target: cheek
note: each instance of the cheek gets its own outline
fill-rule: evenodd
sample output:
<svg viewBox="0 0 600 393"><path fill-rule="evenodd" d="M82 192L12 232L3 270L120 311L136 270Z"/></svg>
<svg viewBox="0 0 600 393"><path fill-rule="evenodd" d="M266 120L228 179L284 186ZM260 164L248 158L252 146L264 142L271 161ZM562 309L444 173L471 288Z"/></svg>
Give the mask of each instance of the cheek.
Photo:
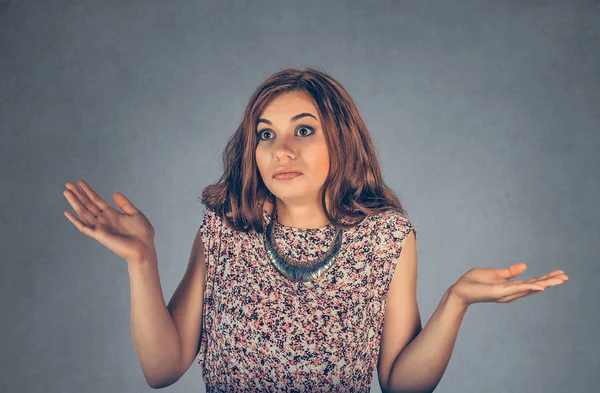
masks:
<svg viewBox="0 0 600 393"><path fill-rule="evenodd" d="M266 161L264 152L261 152L258 148L255 153L255 157L259 173L261 173L262 175L263 169L264 171L267 166L267 161Z"/></svg>
<svg viewBox="0 0 600 393"><path fill-rule="evenodd" d="M314 156L315 158L313 167L316 173L318 173L321 177L325 178L327 176L329 169L329 156L328 152L326 148L321 148Z"/></svg>

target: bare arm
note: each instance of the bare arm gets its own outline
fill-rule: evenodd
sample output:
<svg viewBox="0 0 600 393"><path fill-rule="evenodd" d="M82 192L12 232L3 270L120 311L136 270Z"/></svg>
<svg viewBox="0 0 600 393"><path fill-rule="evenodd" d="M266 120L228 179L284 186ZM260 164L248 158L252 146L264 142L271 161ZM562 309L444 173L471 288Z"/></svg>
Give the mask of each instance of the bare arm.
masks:
<svg viewBox="0 0 600 393"><path fill-rule="evenodd" d="M388 383L384 391L389 392L433 392L440 381L448 365L457 337L461 323L468 308L458 304L447 290L440 303L428 321L424 329L406 347L398 356L394 362L390 374Z"/></svg>
<svg viewBox="0 0 600 393"><path fill-rule="evenodd" d="M156 257L155 255L141 261L127 264L130 277L131 315L131 323L134 346L145 378L150 387L156 388L165 381L174 379L179 372L180 368L179 338L175 324L166 307L161 288Z"/></svg>
<svg viewBox="0 0 600 393"><path fill-rule="evenodd" d="M138 359L147 382L153 388L168 386L176 381L187 371L196 353L200 335L205 275L204 249L199 228L195 238L187 270L168 307L165 304L159 277L157 256L154 244L154 229L147 217L138 209L121 193L114 193L113 198L120 210L115 209L105 201L83 180L78 180L79 188L71 182L65 182L67 189L63 193L79 217L68 211L63 212L66 216L80 232L96 240L127 261L130 278L131 320L133 340Z"/></svg>
<svg viewBox="0 0 600 393"><path fill-rule="evenodd" d="M167 308L162 293L158 271L157 258L155 254L138 263L128 263L131 287L131 321L134 344L143 373L149 385L154 388L166 387L176 382L188 370L196 355L201 331L203 297L205 281L205 265L203 247L199 231L195 239L186 271Z"/></svg>

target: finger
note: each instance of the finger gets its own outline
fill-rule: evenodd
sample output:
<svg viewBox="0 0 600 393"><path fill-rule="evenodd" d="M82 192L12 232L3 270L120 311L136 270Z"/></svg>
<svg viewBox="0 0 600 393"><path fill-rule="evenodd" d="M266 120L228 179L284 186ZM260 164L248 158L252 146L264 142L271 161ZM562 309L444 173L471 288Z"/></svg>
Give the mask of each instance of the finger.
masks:
<svg viewBox="0 0 600 393"><path fill-rule="evenodd" d="M87 183L82 180L78 180L79 185L85 194L86 200L92 204L92 207L98 209L93 213L97 216L96 212L100 212L111 208L109 204L100 197Z"/></svg>
<svg viewBox="0 0 600 393"><path fill-rule="evenodd" d="M513 281L499 288L497 298L502 298L517 295L524 292L531 291L537 291L544 290L547 286L540 283L530 283L519 281L520 282Z"/></svg>
<svg viewBox="0 0 600 393"><path fill-rule="evenodd" d="M72 194L74 198L77 198L78 202L90 212L92 216L96 217L100 215L101 209L92 202L83 191L73 184L69 182L66 182L65 185ZM94 222L92 220L90 223Z"/></svg>
<svg viewBox="0 0 600 393"><path fill-rule="evenodd" d="M139 212L137 208L122 194L118 192L114 193L113 198L118 207L124 212L128 214L132 214L137 213Z"/></svg>
<svg viewBox="0 0 600 393"><path fill-rule="evenodd" d="M503 297L497 300L497 302L502 303L509 303L515 300L520 298L529 296L542 292L544 292L544 290L532 290L524 292L518 293L508 296Z"/></svg>
<svg viewBox="0 0 600 393"><path fill-rule="evenodd" d="M530 284L534 283L535 284L543 285L545 287L557 285L559 285L566 281L568 281L568 277L564 274L556 274L548 277L544 279L536 280L527 280L526 283Z"/></svg>
<svg viewBox="0 0 600 393"><path fill-rule="evenodd" d="M544 286L545 287L552 285L562 284L563 282L568 281L568 276L563 273L559 270L560 271L553 272L539 277L535 277L527 280L522 281L512 280L509 285L519 285L525 283L531 284L536 283Z"/></svg>
<svg viewBox="0 0 600 393"><path fill-rule="evenodd" d="M540 282L540 284L550 286L560 285L566 281L568 281L568 277L566 275L562 274L560 275L554 276Z"/></svg>
<svg viewBox="0 0 600 393"><path fill-rule="evenodd" d="M83 222L84 222L88 225L92 225L95 221L95 215L88 210L80 201L74 193L70 190L66 190L62 193L77 213Z"/></svg>
<svg viewBox="0 0 600 393"><path fill-rule="evenodd" d="M564 274L564 271L560 270L557 270L552 272L538 277L534 277L524 281L528 282L532 282L538 280L544 280L544 279Z"/></svg>
<svg viewBox="0 0 600 393"><path fill-rule="evenodd" d="M68 211L64 211L64 215L70 220L79 231L93 238L95 238L95 233L94 229L93 229L78 219L76 218L74 214Z"/></svg>
<svg viewBox="0 0 600 393"><path fill-rule="evenodd" d="M546 286L550 286L559 285L569 280L567 276L563 274L558 274L560 275L553 276L544 280L541 280L539 283Z"/></svg>
<svg viewBox="0 0 600 393"><path fill-rule="evenodd" d="M566 276L562 275L560 278L555 276L548 279L530 283L530 282L515 283L509 286L513 288L513 293L518 293L522 291L541 289L539 288L545 289L549 287L560 285L567 281ZM512 296L512 293L508 293L504 296ZM561 277L564 276L565 278Z"/></svg>
<svg viewBox="0 0 600 393"><path fill-rule="evenodd" d="M509 279L517 276L521 274L527 269L527 265L526 264L522 262L518 262L513 264L506 268L502 269L494 269L496 270L496 274L502 278Z"/></svg>

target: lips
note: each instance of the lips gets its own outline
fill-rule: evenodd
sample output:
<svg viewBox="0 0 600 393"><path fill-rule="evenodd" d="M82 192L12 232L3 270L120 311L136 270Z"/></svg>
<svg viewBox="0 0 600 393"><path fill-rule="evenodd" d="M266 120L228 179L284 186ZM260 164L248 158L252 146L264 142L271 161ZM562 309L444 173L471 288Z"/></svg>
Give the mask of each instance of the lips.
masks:
<svg viewBox="0 0 600 393"><path fill-rule="evenodd" d="M273 176L274 179L278 179L282 180L291 179L299 176L303 174L299 172L280 172L282 173L278 173Z"/></svg>
<svg viewBox="0 0 600 393"><path fill-rule="evenodd" d="M275 176L287 174L287 175L294 174L298 174L296 175L302 174L301 172L294 170L288 170L284 171L276 171L273 175L272 177L276 177Z"/></svg>

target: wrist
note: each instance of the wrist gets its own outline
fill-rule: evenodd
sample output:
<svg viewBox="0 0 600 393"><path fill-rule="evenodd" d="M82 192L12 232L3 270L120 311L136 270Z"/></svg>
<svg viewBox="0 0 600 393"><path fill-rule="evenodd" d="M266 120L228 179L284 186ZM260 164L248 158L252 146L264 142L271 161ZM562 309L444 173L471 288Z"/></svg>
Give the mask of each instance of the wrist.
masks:
<svg viewBox="0 0 600 393"><path fill-rule="evenodd" d="M460 311L466 311L468 308L470 304L464 302L454 291L454 287L452 286L446 291L445 296L448 302L450 303L452 307Z"/></svg>
<svg viewBox="0 0 600 393"><path fill-rule="evenodd" d="M128 266L128 270L131 272L133 270L145 270L152 269L158 266L157 255L155 254L148 254L138 258L130 259L126 260Z"/></svg>

